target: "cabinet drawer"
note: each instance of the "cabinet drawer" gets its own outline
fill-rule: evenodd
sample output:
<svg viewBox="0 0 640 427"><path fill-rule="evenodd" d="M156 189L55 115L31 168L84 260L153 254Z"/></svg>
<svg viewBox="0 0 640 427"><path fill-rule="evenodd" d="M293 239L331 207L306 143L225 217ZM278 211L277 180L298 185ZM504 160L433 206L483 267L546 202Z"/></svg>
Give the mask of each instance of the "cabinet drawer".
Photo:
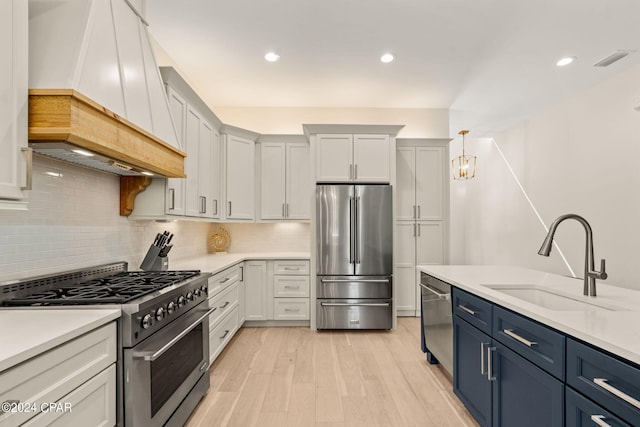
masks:
<svg viewBox="0 0 640 427"><path fill-rule="evenodd" d="M208 279L208 295L210 298L214 296L234 283L241 279L241 266L242 265L238 264L222 271L214 275Z"/></svg>
<svg viewBox="0 0 640 427"><path fill-rule="evenodd" d="M274 275L309 275L310 268L308 260L278 260L274 262Z"/></svg>
<svg viewBox="0 0 640 427"><path fill-rule="evenodd" d="M219 320L223 317L235 307L237 306L239 301L238 292L238 282L209 299L209 308L217 308L209 317L209 326L211 330L216 327Z"/></svg>
<svg viewBox="0 0 640 427"><path fill-rule="evenodd" d="M309 293L310 281L309 276L295 276L274 276L274 297L309 297Z"/></svg>
<svg viewBox="0 0 640 427"><path fill-rule="evenodd" d="M309 313L310 311L309 298L274 298L274 320L309 320L310 316Z"/></svg>
<svg viewBox="0 0 640 427"><path fill-rule="evenodd" d="M567 383L572 387L599 404L604 408L621 418L630 424L636 426L640 425L640 369L635 365L622 361L572 339L567 339Z"/></svg>
<svg viewBox="0 0 640 427"><path fill-rule="evenodd" d="M559 379L564 380L564 367L565 339L563 335L525 317L495 306L493 324L493 337L525 358Z"/></svg>
<svg viewBox="0 0 640 427"><path fill-rule="evenodd" d="M214 329L210 331L209 335L210 365L214 361L234 335L238 328L238 307L236 306Z"/></svg>
<svg viewBox="0 0 640 427"><path fill-rule="evenodd" d="M452 290L452 307L454 314L467 321L479 329L487 334L491 335L492 309L492 305L490 302L454 287ZM429 276L429 280L434 279Z"/></svg>
<svg viewBox="0 0 640 427"><path fill-rule="evenodd" d="M116 371L115 364L112 365L67 395L57 401L60 406L56 406L44 412L25 423L23 427L33 427L45 425L49 427L82 427L86 426L111 427L116 424Z"/></svg>
<svg viewBox="0 0 640 427"><path fill-rule="evenodd" d="M116 361L116 323L112 322L106 325L33 358L0 373L0 402L11 401L35 403L39 412L40 404L57 401L90 379ZM39 414L37 412L11 412L0 415L0 426L18 425Z"/></svg>
<svg viewBox="0 0 640 427"><path fill-rule="evenodd" d="M573 390L569 387L566 387L566 426L577 427L594 427L599 420L602 426L621 427L631 427L631 426L593 402Z"/></svg>

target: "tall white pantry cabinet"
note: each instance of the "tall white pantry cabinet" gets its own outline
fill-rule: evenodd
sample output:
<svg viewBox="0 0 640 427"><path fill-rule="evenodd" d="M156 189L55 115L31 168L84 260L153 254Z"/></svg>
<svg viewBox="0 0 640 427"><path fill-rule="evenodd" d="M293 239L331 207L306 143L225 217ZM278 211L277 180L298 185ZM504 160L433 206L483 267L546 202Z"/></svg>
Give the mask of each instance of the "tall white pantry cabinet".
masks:
<svg viewBox="0 0 640 427"><path fill-rule="evenodd" d="M419 278L415 265L426 264L442 264L446 262L446 247L448 227L448 192L447 165L448 153L447 146L448 140L398 139L396 153L396 214L395 231L398 244L394 256L396 297L396 306L398 315L412 316L420 314L420 293L418 289Z"/></svg>
<svg viewBox="0 0 640 427"><path fill-rule="evenodd" d="M28 2L21 0L0 0L0 50L2 57L0 64L0 74L3 78L0 84L0 128L2 132L0 139L0 209L26 209L26 190L30 188L31 174L31 152L28 146L27 124L28 102Z"/></svg>

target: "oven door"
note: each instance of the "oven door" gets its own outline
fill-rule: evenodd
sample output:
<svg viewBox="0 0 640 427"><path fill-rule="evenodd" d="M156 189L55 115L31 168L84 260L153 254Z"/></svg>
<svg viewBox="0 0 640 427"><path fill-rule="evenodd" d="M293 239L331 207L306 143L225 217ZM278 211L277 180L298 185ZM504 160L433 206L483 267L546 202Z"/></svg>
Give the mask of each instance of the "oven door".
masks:
<svg viewBox="0 0 640 427"><path fill-rule="evenodd" d="M208 387L208 380L204 391L198 382L204 375L208 375L209 347L209 315L214 309L208 310L206 304L199 304L199 308L195 308L134 347L124 349L124 408L125 426L139 426L152 427L164 425L183 402L195 406Z"/></svg>

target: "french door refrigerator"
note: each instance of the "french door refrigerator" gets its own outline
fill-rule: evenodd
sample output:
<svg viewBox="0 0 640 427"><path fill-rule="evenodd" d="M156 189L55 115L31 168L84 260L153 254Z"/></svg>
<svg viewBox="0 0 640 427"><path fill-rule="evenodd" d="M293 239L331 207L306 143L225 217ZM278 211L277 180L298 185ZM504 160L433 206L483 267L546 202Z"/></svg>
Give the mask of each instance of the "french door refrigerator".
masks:
<svg viewBox="0 0 640 427"><path fill-rule="evenodd" d="M317 258L316 307L318 329L392 329L392 188L388 185L365 185L337 184L333 185L317 185L316 190L316 250Z"/></svg>

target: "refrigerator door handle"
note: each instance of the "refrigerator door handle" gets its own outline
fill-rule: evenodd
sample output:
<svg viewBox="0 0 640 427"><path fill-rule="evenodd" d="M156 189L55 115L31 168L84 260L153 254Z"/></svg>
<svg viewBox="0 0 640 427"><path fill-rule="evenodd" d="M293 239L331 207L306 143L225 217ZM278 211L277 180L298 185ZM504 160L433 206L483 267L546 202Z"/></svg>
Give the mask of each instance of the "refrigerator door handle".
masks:
<svg viewBox="0 0 640 427"><path fill-rule="evenodd" d="M355 220L354 211L354 198L350 196L349 201L349 243L350 247L349 258L349 262L350 264L354 263L354 237L353 239L354 233L354 218Z"/></svg>
<svg viewBox="0 0 640 427"><path fill-rule="evenodd" d="M354 242L355 250L355 264L361 264L360 255L360 243L359 222L359 205L360 197L356 195L355 200L355 213L354 217L355 229L355 244Z"/></svg>

